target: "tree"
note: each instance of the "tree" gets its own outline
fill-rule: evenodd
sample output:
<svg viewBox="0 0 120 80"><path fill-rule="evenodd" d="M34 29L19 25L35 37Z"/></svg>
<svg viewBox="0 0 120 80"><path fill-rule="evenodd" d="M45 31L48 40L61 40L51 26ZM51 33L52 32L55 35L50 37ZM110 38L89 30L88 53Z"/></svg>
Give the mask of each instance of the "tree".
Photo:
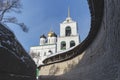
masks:
<svg viewBox="0 0 120 80"><path fill-rule="evenodd" d="M28 29L24 23L22 23L18 22L17 18L14 16L9 16L9 17L5 15L8 13L13 12L17 13L21 13L21 10L22 6L20 1L22 0L0 0L0 22L5 23L12 23L17 25L21 27L24 32L28 32Z"/></svg>

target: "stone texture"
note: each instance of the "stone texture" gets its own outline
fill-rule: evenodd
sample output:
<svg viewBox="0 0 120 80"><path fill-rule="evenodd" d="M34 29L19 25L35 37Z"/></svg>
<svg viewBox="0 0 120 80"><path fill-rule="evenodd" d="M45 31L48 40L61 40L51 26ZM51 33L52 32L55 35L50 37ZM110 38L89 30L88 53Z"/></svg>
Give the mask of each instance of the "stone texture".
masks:
<svg viewBox="0 0 120 80"><path fill-rule="evenodd" d="M51 75L44 75L43 77L41 73L40 79L45 80L81 80L120 80L120 4L119 6L120 2L119 0L104 0L104 5L103 3L104 9L104 14L102 19L101 24L99 24L100 27L98 31L97 30L98 34L95 37L95 38L87 48L87 49L84 50L84 54L78 55L76 58L81 56L82 55L83 55L81 59L79 60L78 64L77 64L67 72L61 75L57 76L56 75L56 74L49 76ZM100 7L96 7L99 6L99 2L103 0L89 0L90 4L90 9L93 9L90 11L94 11L91 14L92 19L91 24L93 24L92 27L94 26L95 29L95 26L98 27L96 23L99 21L99 15L97 15L98 19L94 18L97 13L98 12L94 12L97 10L99 11ZM59 63L52 64L50 65L44 66L44 68L53 65L59 66L59 64L63 65L70 61L75 59L74 57L73 59ZM49 71L49 69L45 71ZM42 66L41 70L43 68ZM94 33L93 35L95 35ZM61 72L60 70L59 72ZM93 5L95 6L92 6Z"/></svg>
<svg viewBox="0 0 120 80"><path fill-rule="evenodd" d="M18 41L15 37L12 31L10 30L2 24L0 24L0 80L35 80L36 76L36 66L34 62L29 56Z"/></svg>
<svg viewBox="0 0 120 80"><path fill-rule="evenodd" d="M47 66L41 67L40 72L41 75L51 75L49 76L57 75L55 76L61 75L65 73L70 71L71 69L75 67L82 58L84 54L84 53L70 60L63 62L57 63L59 64L54 64Z"/></svg>

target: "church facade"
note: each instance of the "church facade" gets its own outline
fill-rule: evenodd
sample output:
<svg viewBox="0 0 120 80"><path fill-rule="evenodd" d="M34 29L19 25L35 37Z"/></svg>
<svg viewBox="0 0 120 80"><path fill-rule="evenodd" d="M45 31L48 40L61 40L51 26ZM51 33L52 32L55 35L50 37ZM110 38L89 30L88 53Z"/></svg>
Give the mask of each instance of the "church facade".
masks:
<svg viewBox="0 0 120 80"><path fill-rule="evenodd" d="M61 23L60 24L60 36L57 36L55 32L51 31L48 33L47 38L44 34L40 36L40 45L38 46L30 47L30 54L33 59L37 65L37 66L41 65L43 60L48 57L52 55L58 54L59 53L63 51L65 51L69 49L74 46L78 45L80 42L80 40L78 32L78 26L76 21L73 21L71 17L70 16L70 11L68 8L68 17Z"/></svg>

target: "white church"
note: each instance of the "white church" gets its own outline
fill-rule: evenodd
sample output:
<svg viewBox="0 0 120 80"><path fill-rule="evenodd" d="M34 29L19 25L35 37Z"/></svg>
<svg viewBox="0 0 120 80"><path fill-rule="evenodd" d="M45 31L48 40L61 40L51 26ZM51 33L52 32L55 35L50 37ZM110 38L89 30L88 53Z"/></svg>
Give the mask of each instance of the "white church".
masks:
<svg viewBox="0 0 120 80"><path fill-rule="evenodd" d="M33 59L37 65L38 66L44 63L41 62L46 58L52 55L53 55L63 52L61 51L66 51L70 49L74 46L78 45L80 42L80 38L78 32L78 27L77 22L73 21L71 17L70 16L70 11L68 8L68 17L61 23L60 24L60 36L57 36L56 33L51 30L46 37L44 34L40 36L40 42L39 46L30 47L30 54Z"/></svg>

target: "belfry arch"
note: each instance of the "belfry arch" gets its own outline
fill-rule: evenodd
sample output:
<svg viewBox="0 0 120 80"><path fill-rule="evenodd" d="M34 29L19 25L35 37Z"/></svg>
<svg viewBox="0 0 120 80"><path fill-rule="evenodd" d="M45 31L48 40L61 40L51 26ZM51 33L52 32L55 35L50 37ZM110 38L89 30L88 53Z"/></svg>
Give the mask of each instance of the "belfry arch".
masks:
<svg viewBox="0 0 120 80"><path fill-rule="evenodd" d="M71 27L69 26L67 26L65 30L65 32L66 36L70 36L71 34Z"/></svg>

